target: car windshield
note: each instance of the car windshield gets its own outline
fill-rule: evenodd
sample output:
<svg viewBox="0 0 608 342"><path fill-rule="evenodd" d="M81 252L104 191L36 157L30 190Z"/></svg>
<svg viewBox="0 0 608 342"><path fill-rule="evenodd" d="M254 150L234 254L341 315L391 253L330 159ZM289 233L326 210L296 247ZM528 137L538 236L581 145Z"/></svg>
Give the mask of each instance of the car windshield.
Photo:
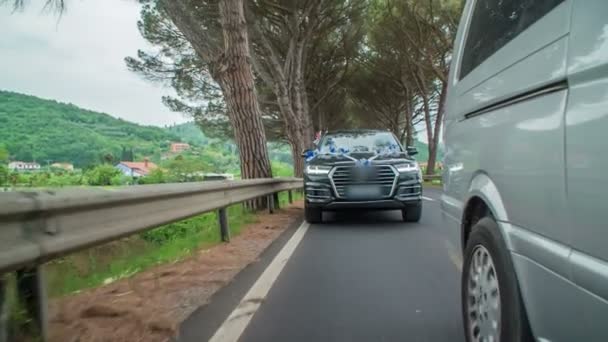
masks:
<svg viewBox="0 0 608 342"><path fill-rule="evenodd" d="M396 145L400 151L401 149L394 136L388 132L350 132L346 133L339 133L326 135L321 142L319 146L320 153L326 153L331 152L332 145L336 149L346 148L351 152L372 152Z"/></svg>

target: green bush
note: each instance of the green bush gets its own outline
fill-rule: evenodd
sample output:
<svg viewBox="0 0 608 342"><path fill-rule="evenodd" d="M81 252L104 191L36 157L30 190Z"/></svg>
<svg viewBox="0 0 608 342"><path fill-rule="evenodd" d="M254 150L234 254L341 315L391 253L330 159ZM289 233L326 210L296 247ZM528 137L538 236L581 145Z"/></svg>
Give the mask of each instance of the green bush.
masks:
<svg viewBox="0 0 608 342"><path fill-rule="evenodd" d="M182 238L196 234L208 229L213 229L217 227L217 215L213 212L212 212L189 219L169 224L156 229L144 232L140 236L145 240L160 245Z"/></svg>
<svg viewBox="0 0 608 342"><path fill-rule="evenodd" d="M134 183L133 177L128 176L121 174L119 174L112 177L111 181L111 185L114 186L121 186L130 185Z"/></svg>
<svg viewBox="0 0 608 342"><path fill-rule="evenodd" d="M62 173L58 174L51 174L47 180L45 186L54 187L75 186L82 185L83 178L81 174L69 173Z"/></svg>
<svg viewBox="0 0 608 342"><path fill-rule="evenodd" d="M294 173L293 172L293 167L292 165L281 162L276 161L272 161L271 163L272 167L272 172L274 177L293 177Z"/></svg>
<svg viewBox="0 0 608 342"><path fill-rule="evenodd" d="M0 165L0 186L2 186L8 183L9 181L9 172L8 168L4 165Z"/></svg>
<svg viewBox="0 0 608 342"><path fill-rule="evenodd" d="M142 177L138 182L140 184L160 184L169 182L170 177L169 176L165 171L159 168L152 170L146 177Z"/></svg>
<svg viewBox="0 0 608 342"><path fill-rule="evenodd" d="M107 186L112 185L112 181L114 177L121 175L121 172L113 166L108 164L98 166L90 170L85 173L86 184L96 186Z"/></svg>

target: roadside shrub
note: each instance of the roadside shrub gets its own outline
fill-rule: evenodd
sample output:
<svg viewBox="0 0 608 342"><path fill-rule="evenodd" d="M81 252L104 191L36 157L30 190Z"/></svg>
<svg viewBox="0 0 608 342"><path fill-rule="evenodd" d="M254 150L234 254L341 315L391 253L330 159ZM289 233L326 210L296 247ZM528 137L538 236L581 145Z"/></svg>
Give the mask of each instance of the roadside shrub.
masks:
<svg viewBox="0 0 608 342"><path fill-rule="evenodd" d="M107 186L112 185L112 179L116 176L122 175L120 171L111 165L100 165L90 170L85 173L86 182L88 185L99 186Z"/></svg>
<svg viewBox="0 0 608 342"><path fill-rule="evenodd" d="M53 187L75 186L82 185L82 175L78 174L73 174L65 173L63 174L51 174L50 178L46 181L46 186Z"/></svg>
<svg viewBox="0 0 608 342"><path fill-rule="evenodd" d="M273 176L278 177L293 177L294 173L293 172L293 167L292 165L281 162L275 161L271 161L272 166Z"/></svg>
<svg viewBox="0 0 608 342"><path fill-rule="evenodd" d="M139 184L156 184L167 183L168 177L168 176L165 171L159 168L157 168L153 170L145 177L141 177L143 178L139 179Z"/></svg>
<svg viewBox="0 0 608 342"><path fill-rule="evenodd" d="M119 174L112 177L111 181L111 185L114 186L119 186L130 185L134 183L133 178L133 177L126 176L122 174Z"/></svg>
<svg viewBox="0 0 608 342"><path fill-rule="evenodd" d="M165 225L155 229L141 233L142 239L155 244L161 245L174 240L190 236L199 233L204 230L217 229L217 217L215 213L207 213L202 215L185 220Z"/></svg>
<svg viewBox="0 0 608 342"><path fill-rule="evenodd" d="M7 167L3 165L0 165L0 186L2 186L8 183L9 177L9 171Z"/></svg>

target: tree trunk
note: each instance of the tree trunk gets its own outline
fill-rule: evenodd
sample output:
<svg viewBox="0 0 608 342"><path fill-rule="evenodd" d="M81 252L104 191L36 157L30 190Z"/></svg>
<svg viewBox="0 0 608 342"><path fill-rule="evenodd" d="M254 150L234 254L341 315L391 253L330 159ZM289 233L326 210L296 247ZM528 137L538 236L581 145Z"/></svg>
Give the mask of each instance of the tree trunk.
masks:
<svg viewBox="0 0 608 342"><path fill-rule="evenodd" d="M312 142L306 144L306 139L301 133L301 124L290 126L294 129L287 132L288 140L290 144L294 165L293 163L294 177L303 177L304 173L304 159L301 157L301 153L306 149L311 148Z"/></svg>
<svg viewBox="0 0 608 342"><path fill-rule="evenodd" d="M434 174L435 154L434 140L433 133L432 125L431 114L428 96L426 90L420 93L423 99L423 105L425 126L427 135L428 149L429 156L427 162L427 167L426 174L430 175Z"/></svg>
<svg viewBox="0 0 608 342"><path fill-rule="evenodd" d="M431 140L429 137L429 159L427 169L427 174L435 174L435 169L437 154L437 149L439 141L441 127L444 110L444 106L447 94L447 81L443 81L437 110L437 114L435 119L433 136ZM432 144L432 151L430 148Z"/></svg>
<svg viewBox="0 0 608 342"><path fill-rule="evenodd" d="M293 156L294 174L295 177L303 177L304 169L304 158L300 156L303 151L299 145L295 144L291 144L292 156Z"/></svg>
<svg viewBox="0 0 608 342"><path fill-rule="evenodd" d="M414 146L413 125L413 120L412 113L410 109L407 109L406 112L406 130L405 128L406 134L406 146Z"/></svg>
<svg viewBox="0 0 608 342"><path fill-rule="evenodd" d="M256 94L249 47L249 39L244 12L244 5L243 0L220 0L218 4L224 44L222 51L210 51L205 41L207 37L199 31L200 23L192 13L189 2L182 0L163 0L162 4L164 9L175 25L190 43L202 61L208 61L211 66L210 73L221 89L227 109L227 113L234 132L235 141L239 151L241 168L241 175L243 179L257 178L270 178L272 175L261 112ZM249 206L253 208L265 208L266 199L261 199Z"/></svg>
<svg viewBox="0 0 608 342"><path fill-rule="evenodd" d="M259 178L270 178L272 175L261 112L255 90L254 77L251 64L247 28L244 15L243 0L220 0L219 5L220 15L224 41L224 54L215 73L223 93L228 113L235 135L235 140L240 152L241 174L242 179ZM257 209L264 207L266 202L263 198L253 205Z"/></svg>
<svg viewBox="0 0 608 342"><path fill-rule="evenodd" d="M413 94L410 89L408 85L409 80L406 77L404 72L400 83L403 88L403 94L405 102L404 108L405 124L404 133L405 131L405 142L406 146L414 146L413 125L413 107L412 102Z"/></svg>

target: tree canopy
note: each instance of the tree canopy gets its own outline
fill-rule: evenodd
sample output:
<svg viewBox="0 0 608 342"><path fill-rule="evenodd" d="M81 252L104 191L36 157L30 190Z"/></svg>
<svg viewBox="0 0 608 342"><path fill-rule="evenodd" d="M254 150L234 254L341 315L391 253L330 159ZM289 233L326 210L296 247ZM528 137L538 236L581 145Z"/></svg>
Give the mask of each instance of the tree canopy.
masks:
<svg viewBox="0 0 608 342"><path fill-rule="evenodd" d="M245 22L250 37L251 61L256 77L255 84L267 138L284 140L292 146L292 153L295 157L310 144L315 131L336 128L360 126L391 129L405 144L412 145L421 128L429 139L430 173L436 160L448 69L453 39L463 2L455 0L356 0L352 1L330 0L289 1L271 0L260 2L247 2ZM158 49L151 51L138 51L137 56L125 58L129 68L151 80L164 82L173 86L178 94L178 98L165 98L164 103L174 110L190 114L203 129L219 136L233 136L222 91L214 74L217 67L215 59L221 51L221 28L218 24L217 0L198 1L188 20L195 20L203 27L196 38L170 15L170 10L159 5L163 1L149 1L142 11L139 26L143 36ZM301 174L303 167L300 158L295 158L296 174ZM194 5L184 1L186 7Z"/></svg>
<svg viewBox="0 0 608 342"><path fill-rule="evenodd" d="M328 129L363 126L389 129L407 145L416 144L416 137L424 133L428 141L428 172L433 173L437 155L454 37L464 0L312 0L293 1L281 0L255 1L231 0L143 0L139 28L142 34L155 48L137 51L135 56L125 58L127 66L150 81L161 82L174 87L177 97L165 97L163 101L170 109L189 114L209 136L234 138L241 151L241 165L254 174L268 174L267 152L262 139L283 140L291 146L296 176L302 174L303 160L297 157L304 148L309 147L315 131ZM50 0L47 5L61 12L66 4L61 0ZM15 6L21 6L23 1L14 1Z"/></svg>

